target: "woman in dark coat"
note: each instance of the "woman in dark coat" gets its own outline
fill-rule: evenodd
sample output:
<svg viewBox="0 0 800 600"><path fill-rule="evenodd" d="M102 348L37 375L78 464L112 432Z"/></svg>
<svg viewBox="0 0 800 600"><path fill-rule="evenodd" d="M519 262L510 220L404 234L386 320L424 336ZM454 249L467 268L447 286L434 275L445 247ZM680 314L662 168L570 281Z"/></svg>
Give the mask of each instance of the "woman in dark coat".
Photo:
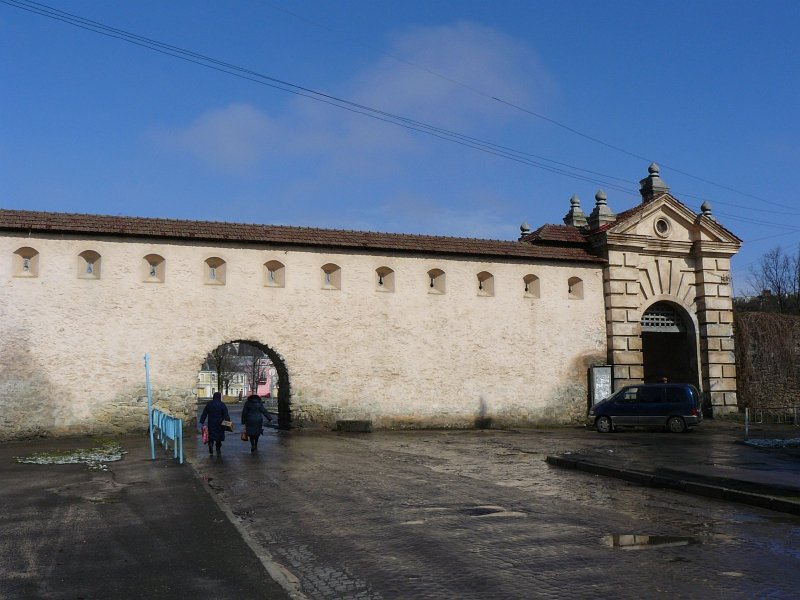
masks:
<svg viewBox="0 0 800 600"><path fill-rule="evenodd" d="M225 437L225 431L222 426L222 420L230 421L229 413L227 407L221 400L221 396L220 392L215 392L212 399L205 407L201 415L200 422L202 425L208 417L208 427L209 439L208 443L209 449L209 454L213 454L213 447L215 444L217 454L221 455L221 444Z"/></svg>
<svg viewBox="0 0 800 600"><path fill-rule="evenodd" d="M245 425L247 434L251 445L251 453L256 452L259 437L263 432L263 419L265 416L270 423L272 420L261 399L258 395L254 394L249 396L243 407L241 418L242 425Z"/></svg>

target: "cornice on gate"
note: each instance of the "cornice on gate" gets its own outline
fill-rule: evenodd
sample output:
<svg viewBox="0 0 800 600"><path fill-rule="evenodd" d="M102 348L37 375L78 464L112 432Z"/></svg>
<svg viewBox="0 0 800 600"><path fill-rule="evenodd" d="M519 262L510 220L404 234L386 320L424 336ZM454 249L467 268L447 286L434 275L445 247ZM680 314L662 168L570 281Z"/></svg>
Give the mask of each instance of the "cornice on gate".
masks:
<svg viewBox="0 0 800 600"><path fill-rule="evenodd" d="M715 220L711 215L709 203L704 203L702 211L699 215L668 193L664 192L648 201L617 215L616 221L590 233L594 247L603 246L634 249L646 254L655 254L680 255L691 254L723 256L731 256L739 250L742 242L739 238ZM655 225L659 220L664 221L669 230L662 235L657 232Z"/></svg>

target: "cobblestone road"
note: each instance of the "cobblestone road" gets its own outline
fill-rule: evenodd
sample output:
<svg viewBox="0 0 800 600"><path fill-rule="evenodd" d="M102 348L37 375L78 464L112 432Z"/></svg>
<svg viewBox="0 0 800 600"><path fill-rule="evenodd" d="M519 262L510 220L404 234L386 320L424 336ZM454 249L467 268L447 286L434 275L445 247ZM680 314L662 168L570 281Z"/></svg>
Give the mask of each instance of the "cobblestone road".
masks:
<svg viewBox="0 0 800 600"><path fill-rule="evenodd" d="M695 438L647 432L605 437L583 430L424 432L381 432L364 435L270 431L262 438L259 455L250 455L249 445L229 436L221 459L209 457L201 446L192 463L253 538L279 563L296 577L302 594L311 599L492 598L797 598L800 590L800 519L790 516L548 467L543 460L546 454L602 448L611 453L621 445ZM607 536L632 534L681 538L672 544L640 550L625 550L607 545ZM687 460L702 460L703 445L687 444Z"/></svg>

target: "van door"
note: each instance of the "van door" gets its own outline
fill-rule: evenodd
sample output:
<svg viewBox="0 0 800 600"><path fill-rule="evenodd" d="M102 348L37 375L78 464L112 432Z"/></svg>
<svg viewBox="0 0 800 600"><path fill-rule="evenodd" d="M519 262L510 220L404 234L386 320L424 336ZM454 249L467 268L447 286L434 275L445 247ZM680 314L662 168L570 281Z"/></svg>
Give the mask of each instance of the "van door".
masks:
<svg viewBox="0 0 800 600"><path fill-rule="evenodd" d="M662 426L665 424L669 411L664 387L660 385L643 386L640 393L639 416L639 423L646 426Z"/></svg>
<svg viewBox="0 0 800 600"><path fill-rule="evenodd" d="M693 386L675 386L667 389L667 400L669 404L670 414L676 414L685 417L695 416L694 410L699 409Z"/></svg>
<svg viewBox="0 0 800 600"><path fill-rule="evenodd" d="M615 395L613 411L613 420L616 425L633 426L638 424L639 420L639 414L638 416L640 391L644 386L628 386Z"/></svg>

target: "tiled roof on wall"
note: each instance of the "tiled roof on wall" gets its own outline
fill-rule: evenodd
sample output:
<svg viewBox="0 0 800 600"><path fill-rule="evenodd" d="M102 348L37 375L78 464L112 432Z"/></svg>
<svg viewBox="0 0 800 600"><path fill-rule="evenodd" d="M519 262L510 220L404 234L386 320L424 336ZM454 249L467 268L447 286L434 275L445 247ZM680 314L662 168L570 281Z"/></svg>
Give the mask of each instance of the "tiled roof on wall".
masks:
<svg viewBox="0 0 800 600"><path fill-rule="evenodd" d="M0 209L0 230L42 233L60 233L98 236L155 238L212 242L272 244L339 249L383 250L410 253L436 253L456 255L553 260L577 262L604 262L589 252L585 240L582 246L567 247L536 243L540 240L520 241L508 241L408 234L401 234L220 222L78 214Z"/></svg>
<svg viewBox="0 0 800 600"><path fill-rule="evenodd" d="M586 239L582 232L574 226L564 225L546 224L533 231L521 237L521 241L534 243L537 242L576 245L582 245L586 244Z"/></svg>

